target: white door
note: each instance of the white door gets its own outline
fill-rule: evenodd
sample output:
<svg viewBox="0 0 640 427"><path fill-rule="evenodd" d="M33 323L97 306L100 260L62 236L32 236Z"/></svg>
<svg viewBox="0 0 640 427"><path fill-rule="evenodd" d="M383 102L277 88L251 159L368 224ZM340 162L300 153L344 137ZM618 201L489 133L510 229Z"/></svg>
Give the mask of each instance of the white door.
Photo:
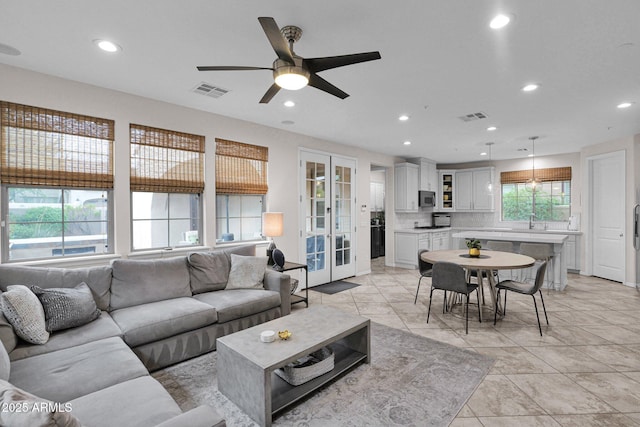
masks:
<svg viewBox="0 0 640 427"><path fill-rule="evenodd" d="M596 157L590 159L590 174L591 200L590 205L592 221L592 255L593 275L620 282L624 282L625 270L625 250L624 245L625 215L625 153L621 151Z"/></svg>
<svg viewBox="0 0 640 427"><path fill-rule="evenodd" d="M301 232L301 253L307 263L308 269L309 287L341 279L355 275L355 181L355 160L313 152L301 151L301 168L300 175L303 186L301 193L301 212L304 228Z"/></svg>

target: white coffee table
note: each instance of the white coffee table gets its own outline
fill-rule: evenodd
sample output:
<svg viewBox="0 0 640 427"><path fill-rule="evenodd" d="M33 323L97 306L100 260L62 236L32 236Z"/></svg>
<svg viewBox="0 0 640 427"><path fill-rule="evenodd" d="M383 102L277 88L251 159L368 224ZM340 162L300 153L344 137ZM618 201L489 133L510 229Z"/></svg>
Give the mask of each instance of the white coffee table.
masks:
<svg viewBox="0 0 640 427"><path fill-rule="evenodd" d="M329 306L319 305L295 312L290 315L253 327L217 339L217 369L219 390L261 426L271 426L273 414L302 398L361 362L370 363L370 320ZM332 347L335 355L335 366L333 370L299 386L292 386L275 374L274 370L326 346ZM260 333L265 330L281 331L285 329L292 331L290 340L277 340L271 343L260 342Z"/></svg>

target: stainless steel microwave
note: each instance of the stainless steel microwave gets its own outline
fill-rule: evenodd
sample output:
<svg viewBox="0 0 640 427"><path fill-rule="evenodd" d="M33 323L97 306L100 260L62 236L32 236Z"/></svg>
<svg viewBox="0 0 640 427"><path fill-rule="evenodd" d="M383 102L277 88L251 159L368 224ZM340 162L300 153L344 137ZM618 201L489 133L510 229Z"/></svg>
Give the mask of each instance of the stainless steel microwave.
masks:
<svg viewBox="0 0 640 427"><path fill-rule="evenodd" d="M419 191L419 206L422 207L435 207L436 201L436 196L435 192L431 191Z"/></svg>

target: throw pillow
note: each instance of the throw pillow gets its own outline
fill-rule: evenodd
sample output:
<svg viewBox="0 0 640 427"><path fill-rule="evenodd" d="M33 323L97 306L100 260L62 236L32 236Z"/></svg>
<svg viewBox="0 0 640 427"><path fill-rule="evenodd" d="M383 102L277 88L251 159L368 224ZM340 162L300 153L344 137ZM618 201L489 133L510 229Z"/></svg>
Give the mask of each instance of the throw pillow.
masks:
<svg viewBox="0 0 640 427"><path fill-rule="evenodd" d="M13 351L17 345L18 339L12 325L8 321L2 312L0 310L0 340L4 346L7 352Z"/></svg>
<svg viewBox="0 0 640 427"><path fill-rule="evenodd" d="M46 330L51 332L84 325L96 319L100 316L101 312L97 307L91 291L85 281L73 288L54 288L44 289L35 285L30 288L41 302L45 316Z"/></svg>
<svg viewBox="0 0 640 427"><path fill-rule="evenodd" d="M267 257L245 256L231 254L231 267L227 284L226 289L264 289L263 282L265 272L267 264Z"/></svg>
<svg viewBox="0 0 640 427"><path fill-rule="evenodd" d="M3 410L0 413L0 425L4 426L25 427L48 427L52 426L63 427L82 427L78 419L71 415L70 411L72 410L71 404L67 403L57 403L46 400L26 392L16 387L4 380L0 380L0 406Z"/></svg>
<svg viewBox="0 0 640 427"><path fill-rule="evenodd" d="M8 380L10 376L10 359L8 354L4 346L0 342L0 380ZM2 409L0 407L0 412Z"/></svg>
<svg viewBox="0 0 640 427"><path fill-rule="evenodd" d="M42 344L46 343L49 337L49 333L46 329L44 310L41 303L33 292L23 285L12 285L7 287L7 291L0 296L2 310L5 316L14 329L17 335L24 340L34 344Z"/></svg>

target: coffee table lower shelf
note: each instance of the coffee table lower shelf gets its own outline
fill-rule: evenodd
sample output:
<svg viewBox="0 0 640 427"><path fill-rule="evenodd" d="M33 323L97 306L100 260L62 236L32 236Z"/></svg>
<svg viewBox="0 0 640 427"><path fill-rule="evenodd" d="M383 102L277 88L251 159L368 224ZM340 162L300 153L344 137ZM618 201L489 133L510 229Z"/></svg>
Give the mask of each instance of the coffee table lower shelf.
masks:
<svg viewBox="0 0 640 427"><path fill-rule="evenodd" d="M334 368L330 371L303 384L296 386L291 385L274 373L271 373L272 388L271 392L272 398L272 414L276 414L334 379L343 374L363 361L367 358L366 354L355 351L338 343L334 343L328 346L334 351Z"/></svg>

